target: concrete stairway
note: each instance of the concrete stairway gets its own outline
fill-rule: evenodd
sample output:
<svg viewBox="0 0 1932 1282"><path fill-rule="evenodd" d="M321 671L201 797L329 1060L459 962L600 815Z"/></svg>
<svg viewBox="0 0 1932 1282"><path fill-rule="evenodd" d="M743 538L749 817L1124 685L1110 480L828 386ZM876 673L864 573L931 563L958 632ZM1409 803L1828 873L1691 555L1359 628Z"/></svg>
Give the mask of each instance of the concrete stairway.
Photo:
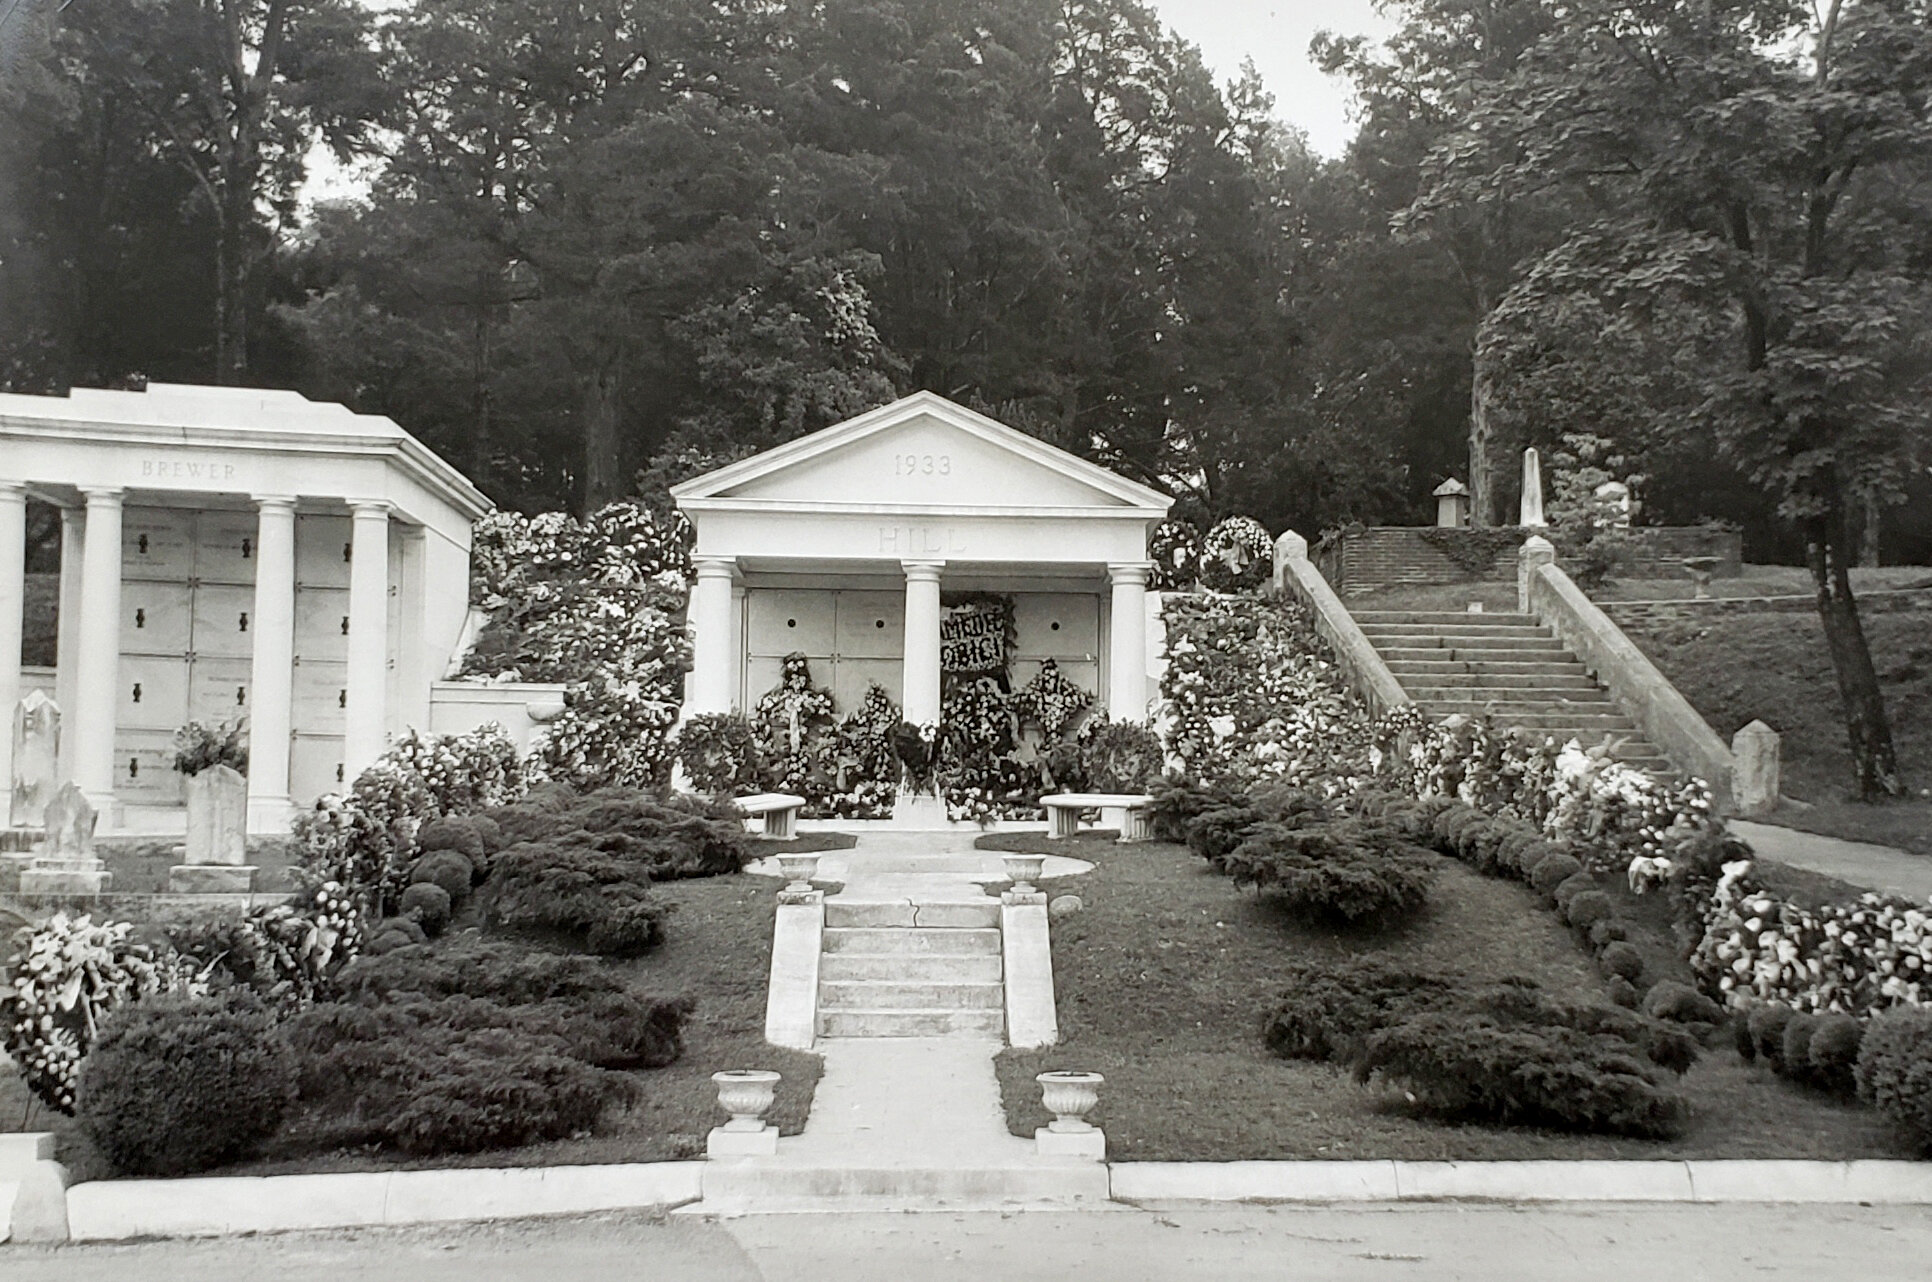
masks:
<svg viewBox="0 0 1932 1282"><path fill-rule="evenodd" d="M960 1036L999 1040L1005 1031L999 901L991 898L854 898L839 895L827 901L818 993L818 1035L822 1037L913 1037Z"/></svg>
<svg viewBox="0 0 1932 1282"><path fill-rule="evenodd" d="M1610 740L1615 758L1642 769L1665 774L1673 769L1662 750L1644 738L1631 718L1566 646L1532 616L1521 614L1362 610L1353 613L1357 623L1411 698L1432 716L1491 714L1502 723L1590 747Z"/></svg>

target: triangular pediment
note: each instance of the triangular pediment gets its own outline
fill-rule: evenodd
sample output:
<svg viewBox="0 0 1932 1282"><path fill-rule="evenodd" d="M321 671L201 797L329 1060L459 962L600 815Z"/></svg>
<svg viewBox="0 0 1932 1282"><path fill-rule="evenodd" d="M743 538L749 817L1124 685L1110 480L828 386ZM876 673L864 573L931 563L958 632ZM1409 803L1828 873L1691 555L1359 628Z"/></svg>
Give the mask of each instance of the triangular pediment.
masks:
<svg viewBox="0 0 1932 1282"><path fill-rule="evenodd" d="M1163 495L931 393L920 393L672 488L678 502L700 501L776 504L888 505L959 510L975 508L1104 509L1163 513L1171 501Z"/></svg>

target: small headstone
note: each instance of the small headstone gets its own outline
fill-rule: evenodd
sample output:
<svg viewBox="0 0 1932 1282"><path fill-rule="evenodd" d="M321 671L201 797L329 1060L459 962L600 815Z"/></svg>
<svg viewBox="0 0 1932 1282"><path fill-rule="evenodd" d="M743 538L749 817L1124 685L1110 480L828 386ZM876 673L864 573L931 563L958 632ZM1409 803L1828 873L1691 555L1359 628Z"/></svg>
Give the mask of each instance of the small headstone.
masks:
<svg viewBox="0 0 1932 1282"><path fill-rule="evenodd" d="M71 782L63 784L44 808L45 837L35 851L31 865L19 873L20 894L93 895L103 892L110 878L102 863L92 852L98 815L79 787Z"/></svg>
<svg viewBox="0 0 1932 1282"><path fill-rule="evenodd" d="M1051 918L1065 918L1079 913L1084 907L1083 901L1077 895L1065 894L1051 898L1048 904L1048 913Z"/></svg>
<svg viewBox="0 0 1932 1282"><path fill-rule="evenodd" d="M11 728L13 750L12 787L9 823L13 827L38 828L44 821L45 809L55 790L61 714L59 708L43 691L35 690L22 699L14 712Z"/></svg>
<svg viewBox="0 0 1932 1282"><path fill-rule="evenodd" d="M1733 800L1739 814L1748 816L1768 814L1777 805L1780 786L1780 735L1761 720L1755 720L1738 731L1731 744L1734 759Z"/></svg>
<svg viewBox="0 0 1932 1282"><path fill-rule="evenodd" d="M95 809L76 784L69 782L60 787L46 805L44 813L45 839L38 853L48 859L71 860L90 860L94 858L93 849L94 833L98 818Z"/></svg>
<svg viewBox="0 0 1932 1282"><path fill-rule="evenodd" d="M228 765L214 765L187 778L187 822L186 863L192 865L242 866L246 861L247 803L247 779Z"/></svg>

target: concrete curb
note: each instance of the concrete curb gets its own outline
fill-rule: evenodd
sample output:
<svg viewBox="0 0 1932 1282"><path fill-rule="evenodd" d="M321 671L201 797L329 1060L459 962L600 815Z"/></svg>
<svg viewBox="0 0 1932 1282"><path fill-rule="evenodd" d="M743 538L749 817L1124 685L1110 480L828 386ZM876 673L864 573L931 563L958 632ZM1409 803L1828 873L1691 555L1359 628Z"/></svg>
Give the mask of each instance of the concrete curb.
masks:
<svg viewBox="0 0 1932 1282"><path fill-rule="evenodd" d="M677 1205L699 1198L703 1162L652 1163L495 1169L460 1169L282 1176L103 1181L78 1184L66 1191L70 1240L91 1241L146 1237L175 1237L523 1217Z"/></svg>
<svg viewBox="0 0 1932 1282"><path fill-rule="evenodd" d="M1472 1199L1530 1202L1615 1202L1932 1204L1932 1163L1880 1160L1836 1162L1792 1160L1383 1162L1359 1161L1144 1162L1110 1166L1112 1197L1128 1201L1222 1201L1351 1202Z"/></svg>

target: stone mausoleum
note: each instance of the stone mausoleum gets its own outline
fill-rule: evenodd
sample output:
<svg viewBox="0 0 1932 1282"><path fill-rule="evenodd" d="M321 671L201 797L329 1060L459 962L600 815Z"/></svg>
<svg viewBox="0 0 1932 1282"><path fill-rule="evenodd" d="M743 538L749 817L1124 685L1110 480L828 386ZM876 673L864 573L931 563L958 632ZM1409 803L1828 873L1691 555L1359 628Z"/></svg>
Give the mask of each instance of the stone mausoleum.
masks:
<svg viewBox="0 0 1932 1282"><path fill-rule="evenodd" d="M1028 681L1048 659L1118 719L1146 720L1160 624L1149 597L1148 536L1172 503L1168 497L933 394L923 392L674 487L672 496L696 529L691 613L696 665L687 682L686 715L749 708L778 682L784 656L801 652L842 710L856 707L873 681L899 700L906 720L922 725L940 719L942 648L968 639L942 635L957 622L944 598L981 593L1011 596L1015 637L1008 663L1015 685Z"/></svg>
<svg viewBox="0 0 1932 1282"><path fill-rule="evenodd" d="M431 690L459 646L466 623L471 522L491 505L464 476L392 422L282 391L152 384L143 391L75 390L66 398L0 394L0 706L11 715L25 689L46 682L20 667L25 516L28 497L57 506L61 519L57 659L50 690L62 712L60 774L77 782L102 815L103 830L178 830L183 780L171 768L173 734L186 722L248 721L250 828L285 831L292 809L353 779L404 726L431 727ZM11 734L0 736L0 786L12 786Z"/></svg>

